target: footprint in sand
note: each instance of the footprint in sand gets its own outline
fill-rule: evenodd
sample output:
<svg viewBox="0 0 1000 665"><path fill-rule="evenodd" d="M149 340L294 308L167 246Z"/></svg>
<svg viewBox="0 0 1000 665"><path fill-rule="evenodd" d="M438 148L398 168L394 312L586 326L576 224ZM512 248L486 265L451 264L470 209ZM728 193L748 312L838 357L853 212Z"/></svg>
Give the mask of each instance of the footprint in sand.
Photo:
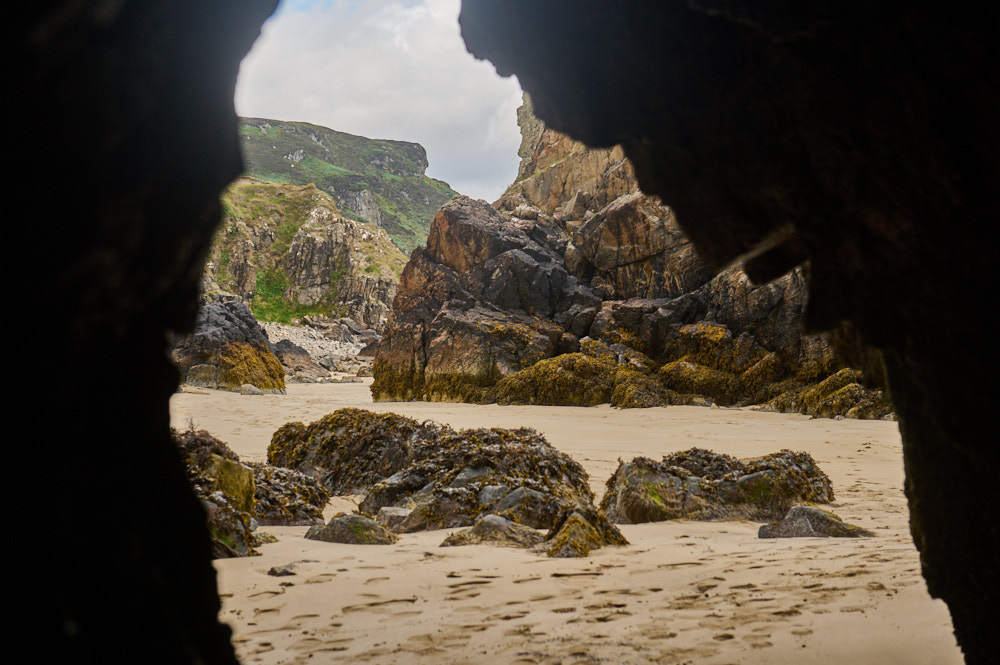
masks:
<svg viewBox="0 0 1000 665"><path fill-rule="evenodd" d="M406 603L415 603L417 599L415 596L410 598L406 598L392 599L367 603L344 606L340 610L345 614L366 611L380 613L389 613L387 606Z"/></svg>

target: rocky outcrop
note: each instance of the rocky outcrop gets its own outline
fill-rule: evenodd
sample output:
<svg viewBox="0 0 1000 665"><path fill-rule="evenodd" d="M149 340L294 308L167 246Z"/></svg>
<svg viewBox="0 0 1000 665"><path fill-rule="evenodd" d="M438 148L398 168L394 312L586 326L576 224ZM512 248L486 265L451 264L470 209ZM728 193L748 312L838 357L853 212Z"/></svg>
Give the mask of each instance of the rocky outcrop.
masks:
<svg viewBox="0 0 1000 665"><path fill-rule="evenodd" d="M365 138L306 123L256 118L240 118L240 136L246 175L265 181L277 180L303 186L312 184L330 196L353 218L383 228L402 251L408 253L426 240L429 221L437 209L456 193L447 184L425 175L429 163L423 146L412 142Z"/></svg>
<svg viewBox="0 0 1000 665"><path fill-rule="evenodd" d="M263 182L244 177L235 181L222 196L224 219L215 236L206 270L204 291L232 292L247 301L258 319L285 323L310 315L348 317L364 328L381 328L385 322L405 259L383 230L343 215L332 197L311 184L301 186Z"/></svg>
<svg viewBox="0 0 1000 665"><path fill-rule="evenodd" d="M793 505L805 502L830 503L833 499L832 484L809 454L786 450L761 457L745 460L697 448L665 456L661 462L641 457L619 465L607 484L607 489L600 507L612 522L630 524L679 519L713 520L738 519L768 521L782 519Z"/></svg>
<svg viewBox="0 0 1000 665"><path fill-rule="evenodd" d="M365 494L357 510L398 533L474 526L488 516L494 516L469 535L457 537L448 544L467 544L477 539L501 539L496 527L505 525L499 518L518 525L503 537L523 544L544 539L526 536L524 529L551 529L545 541L558 556L583 555L601 545L625 544L624 538L595 510L586 472L575 460L551 447L541 435L531 429L472 429L459 431L428 421L422 423L394 414L343 408L311 424L289 423L275 432L267 453L270 463L294 468L320 480L332 493ZM573 527L561 532L569 514L582 511L590 530Z"/></svg>
<svg viewBox="0 0 1000 665"><path fill-rule="evenodd" d="M414 251L403 273L392 316L376 353L372 390L375 400L415 399L587 406L609 401L623 407L675 404L769 404L768 408L857 417L885 417L891 412L879 391L859 381L836 402L837 410L805 408L800 393L841 367L828 341L802 334L802 318L807 299L803 273L798 270L770 284L754 285L738 267L716 273L700 260L669 207L639 191L633 168L619 148L592 150L550 129L532 115L529 98L517 114L522 127L521 166L518 179L493 206L459 196L441 208L433 220L426 248ZM619 346L646 359L638 364L618 362L620 354L581 354L581 341L590 338L607 347Z"/></svg>
<svg viewBox="0 0 1000 665"><path fill-rule="evenodd" d="M207 295L202 300L194 333L174 341L171 356L180 373L181 381L193 386L224 389L239 392L244 385L250 385L268 393L285 393L285 370L271 348L266 334L261 328L247 306L234 296Z"/></svg>

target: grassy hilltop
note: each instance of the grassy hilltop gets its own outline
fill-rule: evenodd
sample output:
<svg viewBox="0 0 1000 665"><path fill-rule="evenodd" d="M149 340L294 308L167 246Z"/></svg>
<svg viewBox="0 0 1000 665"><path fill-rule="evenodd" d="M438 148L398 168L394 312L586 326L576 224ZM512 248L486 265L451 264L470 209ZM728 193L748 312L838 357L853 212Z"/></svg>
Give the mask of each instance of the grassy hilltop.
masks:
<svg viewBox="0 0 1000 665"><path fill-rule="evenodd" d="M426 176L427 160L425 149L417 143L364 138L306 123L252 118L240 118L240 133L246 175L264 181L305 185L312 183L335 199L342 212L358 220L371 222L384 228L394 243L407 254L414 248L425 243L430 222L438 208L456 194L447 183Z"/></svg>

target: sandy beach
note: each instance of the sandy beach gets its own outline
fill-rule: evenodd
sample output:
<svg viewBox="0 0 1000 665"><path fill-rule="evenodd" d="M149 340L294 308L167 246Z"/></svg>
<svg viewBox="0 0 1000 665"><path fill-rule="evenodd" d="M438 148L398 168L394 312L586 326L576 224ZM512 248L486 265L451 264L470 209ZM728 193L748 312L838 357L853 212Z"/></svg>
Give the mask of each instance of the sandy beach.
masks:
<svg viewBox="0 0 1000 665"><path fill-rule="evenodd" d="M246 396L211 389L177 393L170 402L173 426L206 429L248 460L264 460L272 432L287 421L310 422L341 407L370 408L462 427L532 427L585 466L598 499L618 461L642 455L654 458L696 446L745 458L785 449L808 451L832 480L836 499L831 509L847 521L876 532L876 539L757 539L758 523L674 521L621 527L631 546L601 549L585 559L551 559L522 550L484 546L439 548L449 530L406 534L392 546L355 546L304 540L305 527L261 527L280 539L259 549L263 556L216 561L223 604L222 619L232 626L237 650L243 663L555 663L826 664L962 664L945 604L928 596L908 528L900 436L895 422L815 419L741 409L687 407L617 410L606 405L592 408L371 402L367 381L360 384L291 384L284 396ZM351 509L357 498L337 498L327 508L327 515ZM292 564L294 576L268 576L271 567Z"/></svg>

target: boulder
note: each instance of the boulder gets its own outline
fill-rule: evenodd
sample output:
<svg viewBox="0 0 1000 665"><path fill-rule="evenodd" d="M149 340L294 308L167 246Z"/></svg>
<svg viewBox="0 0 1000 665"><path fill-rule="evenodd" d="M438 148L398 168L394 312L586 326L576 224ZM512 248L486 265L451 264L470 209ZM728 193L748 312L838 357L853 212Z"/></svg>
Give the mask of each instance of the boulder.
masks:
<svg viewBox="0 0 1000 665"><path fill-rule="evenodd" d="M602 513L592 508L578 507L564 513L546 536L545 541L539 545L539 550L548 556L558 558L571 558L588 556L594 549L609 546L624 546L629 544L618 528Z"/></svg>
<svg viewBox="0 0 1000 665"><path fill-rule="evenodd" d="M441 543L441 547L481 544L486 544L512 547L529 548L537 545L544 540L544 536L536 530L492 513L479 518L471 528L451 534Z"/></svg>
<svg viewBox="0 0 1000 665"><path fill-rule="evenodd" d="M393 544L398 540L398 536L371 518L357 514L340 514L330 519L326 525L311 526L305 535L307 539L336 543L375 545L382 545Z"/></svg>
<svg viewBox="0 0 1000 665"><path fill-rule="evenodd" d="M275 433L269 452L269 462L295 468L318 480L333 493L366 493L357 510L399 533L471 526L484 515L493 514L530 528L551 529L567 510L594 505L586 472L574 459L552 447L542 436L532 429L481 428L457 431L428 421L423 423L392 414L380 414L353 409L341 409L309 425L289 422Z"/></svg>
<svg viewBox="0 0 1000 665"><path fill-rule="evenodd" d="M285 392L284 369L270 347L267 336L245 304L235 296L215 296L203 297L198 313L197 323L193 334L174 340L171 356L181 375L181 380L197 387L217 388L239 392L246 383L264 392L281 394Z"/></svg>
<svg viewBox="0 0 1000 665"><path fill-rule="evenodd" d="M803 502L828 503L833 499L832 484L808 454L786 450L761 457L744 460L697 448L666 456L659 462L641 457L620 464L608 482L600 507L613 522L630 524L677 519L715 520L728 519L773 520L784 516L792 505Z"/></svg>
<svg viewBox="0 0 1000 665"><path fill-rule="evenodd" d="M785 516L778 521L767 524L761 526L758 532L758 538L823 537L844 537L848 538L875 537L874 533L866 529L843 522L837 515L814 506L802 505L796 505L791 508Z"/></svg>

